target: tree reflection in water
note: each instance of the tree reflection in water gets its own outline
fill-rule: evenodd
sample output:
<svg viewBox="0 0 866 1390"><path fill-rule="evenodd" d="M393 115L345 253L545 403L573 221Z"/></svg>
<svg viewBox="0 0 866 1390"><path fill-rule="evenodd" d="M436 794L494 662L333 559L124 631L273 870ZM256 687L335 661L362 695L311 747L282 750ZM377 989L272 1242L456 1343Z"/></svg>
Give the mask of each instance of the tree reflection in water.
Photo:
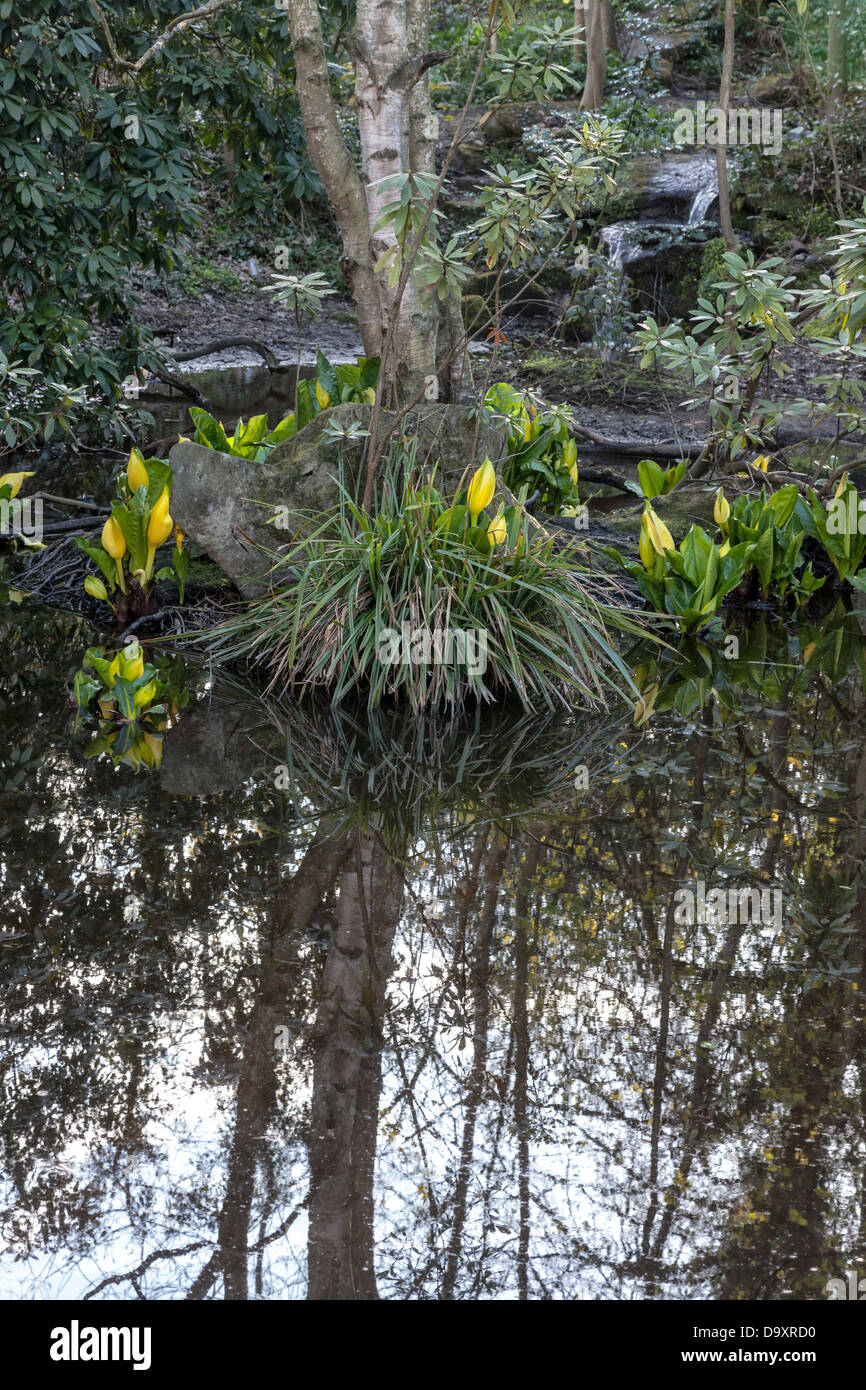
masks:
<svg viewBox="0 0 866 1390"><path fill-rule="evenodd" d="M5 1296L372 1299L822 1298L827 1278L866 1265L866 1099L864 853L866 849L866 713L859 674L812 669L860 643L843 614L805 673L793 658L808 641L767 639L739 673L668 666L651 671L656 713L644 725L622 717L532 720L490 714L444 730L381 718L374 727L310 710L270 711L237 689L216 690L169 734L161 777L148 780L80 759L56 675L74 666L81 635L58 618L39 620L41 678L22 656L0 677L6 705L2 800L4 1087L2 1216ZM717 887L770 887L784 893L784 926L752 920L682 924L673 894L702 880ZM722 703L705 700L701 679L722 690Z"/></svg>

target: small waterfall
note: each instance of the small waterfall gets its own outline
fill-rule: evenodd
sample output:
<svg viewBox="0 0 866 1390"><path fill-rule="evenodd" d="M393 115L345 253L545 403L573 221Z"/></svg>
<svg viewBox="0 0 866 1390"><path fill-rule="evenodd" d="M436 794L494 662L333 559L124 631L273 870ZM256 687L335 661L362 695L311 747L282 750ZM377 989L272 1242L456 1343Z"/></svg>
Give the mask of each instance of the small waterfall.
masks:
<svg viewBox="0 0 866 1390"><path fill-rule="evenodd" d="M690 227L694 227L703 221L710 208L719 196L717 176L703 188L699 189L694 196L689 212L686 225Z"/></svg>
<svg viewBox="0 0 866 1390"><path fill-rule="evenodd" d="M621 271L631 249L630 233L634 224L627 222L611 223L602 229L600 235L602 242L606 245L608 253L608 264L614 271Z"/></svg>
<svg viewBox="0 0 866 1390"><path fill-rule="evenodd" d="M643 216L636 220L613 223L601 229L600 238L607 251L602 338L611 344L616 336L615 323L618 313L628 296L627 279L629 268L648 258L658 260L666 245L676 245L689 240L688 231L703 223L718 198L718 177L714 152L703 152L665 159L652 173L645 187L642 208ZM652 311L656 313L663 288L664 270L657 262L652 283Z"/></svg>

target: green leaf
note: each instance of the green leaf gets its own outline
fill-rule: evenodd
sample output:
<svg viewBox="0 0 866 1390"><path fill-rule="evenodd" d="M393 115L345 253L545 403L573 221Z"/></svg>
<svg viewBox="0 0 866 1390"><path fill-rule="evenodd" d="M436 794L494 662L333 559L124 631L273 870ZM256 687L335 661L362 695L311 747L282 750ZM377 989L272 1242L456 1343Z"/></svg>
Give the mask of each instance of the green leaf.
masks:
<svg viewBox="0 0 866 1390"><path fill-rule="evenodd" d="M638 479L643 495L647 500L651 500L665 492L665 474L659 465L652 460L646 459L639 462L637 471Z"/></svg>
<svg viewBox="0 0 866 1390"><path fill-rule="evenodd" d="M196 426L196 430L193 442L227 453L231 452L230 442L221 423L203 409L196 407L190 407L189 413Z"/></svg>
<svg viewBox="0 0 866 1390"><path fill-rule="evenodd" d="M317 379L330 396L332 403L340 400L340 387L335 368L325 356L321 349L317 347Z"/></svg>
<svg viewBox="0 0 866 1390"><path fill-rule="evenodd" d="M749 561L757 570L763 592L768 592L773 569L774 543L774 528L769 528L760 536L759 540L752 545L749 552Z"/></svg>
<svg viewBox="0 0 866 1390"><path fill-rule="evenodd" d="M291 413L278 423L272 431L266 435L263 442L271 446L273 446L283 442L294 435L295 431L295 414Z"/></svg>
<svg viewBox="0 0 866 1390"><path fill-rule="evenodd" d="M117 569L114 561L100 546L82 537L78 537L75 542L77 547L90 557L98 567L109 585L112 591L117 587Z"/></svg>
<svg viewBox="0 0 866 1390"><path fill-rule="evenodd" d="M129 572L143 571L146 567L147 555L147 514L142 514L115 501L111 508L112 516L122 532L128 548L128 555L123 558L128 561Z"/></svg>

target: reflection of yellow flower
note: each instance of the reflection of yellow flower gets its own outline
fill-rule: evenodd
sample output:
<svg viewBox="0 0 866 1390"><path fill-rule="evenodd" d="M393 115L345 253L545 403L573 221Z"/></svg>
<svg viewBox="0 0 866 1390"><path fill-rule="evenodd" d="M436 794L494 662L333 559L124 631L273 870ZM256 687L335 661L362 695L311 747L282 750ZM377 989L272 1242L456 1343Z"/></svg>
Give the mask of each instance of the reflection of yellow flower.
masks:
<svg viewBox="0 0 866 1390"><path fill-rule="evenodd" d="M142 649L137 640L132 640L119 654L119 673L123 679L133 682L143 674L144 666Z"/></svg>

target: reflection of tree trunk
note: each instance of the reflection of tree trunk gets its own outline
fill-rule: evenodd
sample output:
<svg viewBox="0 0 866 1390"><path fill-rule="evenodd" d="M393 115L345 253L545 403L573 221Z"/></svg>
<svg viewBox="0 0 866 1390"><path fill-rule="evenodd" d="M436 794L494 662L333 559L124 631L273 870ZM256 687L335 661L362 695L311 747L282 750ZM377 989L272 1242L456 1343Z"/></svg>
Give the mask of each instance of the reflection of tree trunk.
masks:
<svg viewBox="0 0 866 1390"><path fill-rule="evenodd" d="M651 1233L657 1215L659 1195L658 1183L662 1110L666 1080L673 965L674 901L669 894L661 952L660 1010L653 1090L653 1103L651 1127L649 1184L650 1197L642 1235L641 1249L644 1257L649 1255ZM695 748L692 787L692 825L688 839L689 858L694 858L703 825L705 776L711 736L707 730L698 737Z"/></svg>
<svg viewBox="0 0 866 1390"><path fill-rule="evenodd" d="M696 1060L690 1096L683 1110L685 1131L682 1155L677 1168L678 1179L668 1187L665 1196L665 1207L656 1237L649 1252L650 1268L658 1271L682 1193L687 1186L691 1170L710 1123L709 1097L715 1076L712 1054L708 1049L713 1040L731 973L747 923L739 921L728 925L696 1041ZM786 758L791 719L785 707L774 715L772 723L772 768L777 784L770 799L779 819L770 823L766 846L761 863L761 878L768 883L775 864L785 825L785 814L788 800L784 785L787 768Z"/></svg>
<svg viewBox="0 0 866 1390"><path fill-rule="evenodd" d="M325 967L314 1033L316 1047L310 1127L309 1274L309 1299L334 1301L377 1298L373 1248L373 1186L381 1077L381 1021L394 934L402 900L402 880L374 834L359 832L355 848L344 868L338 894L334 934Z"/></svg>
<svg viewBox="0 0 866 1390"><path fill-rule="evenodd" d="M753 1153L738 1207L759 1220L744 1218L741 1230L724 1243L718 1259L718 1298L725 1300L761 1300L778 1297L783 1288L789 1297L805 1299L819 1298L826 1276L822 1271L832 1246L828 1243L829 1190L833 1184L833 1164L828 1151L827 1129L838 1110L848 1058L838 1024L841 989L832 987L813 991L791 1002L795 1005L780 1027L774 1057L779 1071L770 1071L766 1082L767 1094L796 1097L780 1120L778 1132L767 1130L761 1147L770 1149L769 1159ZM817 1067L814 1052L817 1038L821 1040L821 1064Z"/></svg>
<svg viewBox="0 0 866 1390"><path fill-rule="evenodd" d="M275 1035L285 1016L285 1001L291 973L296 964L295 934L305 930L335 877L351 843L347 834L332 834L325 826L305 855L276 908L277 931L248 1026L237 1088L235 1127L228 1158L226 1189L218 1223L218 1248L190 1289L189 1299L202 1299L222 1269L226 1300L245 1300L248 1296L248 1259L249 1231L257 1165L269 1115L273 1111L276 1089L275 1064Z"/></svg>
<svg viewBox="0 0 866 1390"><path fill-rule="evenodd" d="M527 848L515 895L514 952L515 958L514 1013L515 1057L514 1118L517 1137L519 1224L517 1266L518 1300L528 1301L528 1281L530 1213L529 1184L529 1128L527 1098L530 1043L527 1007L529 955L529 922L527 914L529 891L540 858L540 844L534 839Z"/></svg>
<svg viewBox="0 0 866 1390"><path fill-rule="evenodd" d="M454 1214L448 1248L441 1295L442 1300L453 1300L460 1258L474 1151L475 1126L482 1097L486 1072L488 1042L490 953L498 894L507 850L507 839L500 831L495 837L484 868L484 892L479 916L473 963L474 1032L473 1043L473 1059L467 1086L467 1100L462 1143L455 1193Z"/></svg>
<svg viewBox="0 0 866 1390"><path fill-rule="evenodd" d="M849 872L856 887L857 896L852 925L857 926L857 934L852 937L850 964L857 971L856 990L845 989L850 1018L848 1051L856 1060L859 1083L862 1124L866 1127L866 868L866 745L863 746L853 784L853 809L857 831L850 848ZM866 1164L861 1172L859 1236L859 1250L854 1253L858 1263L866 1262ZM861 697L863 687L858 687ZM863 716L861 707L861 728Z"/></svg>
<svg viewBox="0 0 866 1390"><path fill-rule="evenodd" d="M466 945L466 933L470 909L476 898L481 862L487 844L488 834L485 830L478 833L474 844L469 872L457 888L459 901L457 916L452 937L453 951L453 971L458 983L461 1001L465 995Z"/></svg>

